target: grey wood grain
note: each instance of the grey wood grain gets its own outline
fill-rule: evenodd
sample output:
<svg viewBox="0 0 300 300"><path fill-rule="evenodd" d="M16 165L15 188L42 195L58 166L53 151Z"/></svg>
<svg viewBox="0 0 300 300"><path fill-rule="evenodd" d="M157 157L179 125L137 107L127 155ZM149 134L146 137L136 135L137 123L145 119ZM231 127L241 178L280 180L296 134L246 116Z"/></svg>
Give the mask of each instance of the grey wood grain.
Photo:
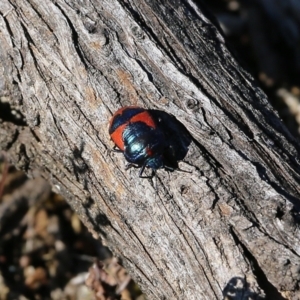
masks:
<svg viewBox="0 0 300 300"><path fill-rule="evenodd" d="M299 260L300 250L299 223L299 146L282 124L265 95L250 75L242 69L227 47L225 39L214 19L202 6L191 1L103 0L68 1L64 0L1 0L0 5L0 43L2 99L9 102L11 108L23 115L26 125L13 124L6 130L7 138L1 139L1 148L9 153L13 162L31 176L41 175L51 181L54 189L63 194L85 224L95 236L104 240L116 255L120 256L132 275L150 299L265 299L283 299L288 295L292 299L299 297ZM153 180L138 178L136 169L125 170L125 157L111 151L113 145L108 134L108 122L115 110L126 105L135 105L161 110L175 116L193 136L189 151L180 167L192 173L159 171ZM15 138L7 142L14 133Z"/></svg>

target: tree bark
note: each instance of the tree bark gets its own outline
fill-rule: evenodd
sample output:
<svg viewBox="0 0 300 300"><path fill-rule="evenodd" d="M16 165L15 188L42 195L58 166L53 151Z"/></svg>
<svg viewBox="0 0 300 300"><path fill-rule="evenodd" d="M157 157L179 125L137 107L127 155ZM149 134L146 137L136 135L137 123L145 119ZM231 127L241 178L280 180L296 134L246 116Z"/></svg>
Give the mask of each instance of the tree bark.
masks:
<svg viewBox="0 0 300 300"><path fill-rule="evenodd" d="M214 19L201 3L195 3L190 0L84 0L0 0L1 111L1 148L9 153L12 161L32 177L40 175L50 180L56 190L63 194L85 224L95 236L104 240L116 255L122 258L129 271L150 299L278 299L300 299L299 179L300 175L299 146L282 124L264 94L250 75L242 69L227 47L225 39ZM180 167L192 173L159 171L153 180L137 178L137 169L125 170L124 156L110 151L113 146L108 134L108 121L117 109L126 105L136 105L161 110L175 116L190 132L192 139L189 150Z"/></svg>

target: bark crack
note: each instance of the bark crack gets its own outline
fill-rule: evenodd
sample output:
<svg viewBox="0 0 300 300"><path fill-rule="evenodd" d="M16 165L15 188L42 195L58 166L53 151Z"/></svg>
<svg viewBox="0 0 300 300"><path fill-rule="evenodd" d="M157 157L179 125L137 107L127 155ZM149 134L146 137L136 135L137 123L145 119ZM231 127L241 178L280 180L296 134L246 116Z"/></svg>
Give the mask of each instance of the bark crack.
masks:
<svg viewBox="0 0 300 300"><path fill-rule="evenodd" d="M54 5L60 10L62 14L65 18L68 24L72 34L72 38L74 42L74 44L73 42L74 48L85 68L88 69L88 64L87 66L86 59L84 53L80 47L79 36L73 24L70 19L67 15L65 11L61 8L57 2L55 2Z"/></svg>
<svg viewBox="0 0 300 300"><path fill-rule="evenodd" d="M153 264L156 268L159 274L161 274L160 272L160 268L158 267L156 263L153 259L151 255L147 250L147 249L142 242L135 232L134 233L133 228L129 228L130 230L133 234L137 240L138 240L144 251L147 255L150 260L151 260ZM165 281L173 292L174 295L176 295L176 292L172 286L168 281L167 279L166 281L166 277L165 279L164 277ZM151 283L153 283L153 280L150 280Z"/></svg>
<svg viewBox="0 0 300 300"><path fill-rule="evenodd" d="M172 215L169 211L160 197L159 198L160 200L165 209L173 223L176 227L179 232L180 232L180 236L184 237L184 239L189 248L193 254L194 257L202 271L208 283L216 298L217 299L218 298L217 293L216 293L206 272L205 269L199 260L197 256L189 242L189 241L188 237L187 239L184 232L181 228L176 222ZM186 223L185 224L184 219L182 220L185 226L193 237L195 241L201 250L207 262L209 262L209 260L202 246L198 243L197 238ZM211 274L213 274L213 272L209 264L207 264L207 266ZM172 198L170 194L170 198Z"/></svg>
<svg viewBox="0 0 300 300"><path fill-rule="evenodd" d="M256 276L259 287L265 292L267 300L268 299L286 300L276 288L268 279L266 275L260 266L257 260L252 254L251 252L242 241L243 240L239 239L238 235L235 231L235 229L231 226L229 230L237 246L239 246L243 251L244 255L249 262L253 271L253 274Z"/></svg>

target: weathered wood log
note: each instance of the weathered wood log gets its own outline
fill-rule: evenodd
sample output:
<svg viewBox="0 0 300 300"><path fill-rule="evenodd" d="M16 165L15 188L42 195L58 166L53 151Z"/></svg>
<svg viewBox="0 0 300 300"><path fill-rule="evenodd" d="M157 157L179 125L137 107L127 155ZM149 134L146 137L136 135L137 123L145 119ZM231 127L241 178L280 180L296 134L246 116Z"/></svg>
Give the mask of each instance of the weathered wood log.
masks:
<svg viewBox="0 0 300 300"><path fill-rule="evenodd" d="M296 299L300 297L299 176L299 146L282 124L263 93L249 74L242 69L227 48L225 39L214 20L202 5L191 1L103 0L68 1L62 0L2 0L0 4L1 110L5 99L13 113L5 116L11 123L1 122L1 148L8 152L13 162L31 176L41 175L50 180L56 190L63 194L85 224L95 235L106 241L115 254L122 258L125 265L150 299L219 299L226 297L233 299ZM109 151L113 145L107 132L108 122L113 112L119 107L133 104L160 110L173 115L185 126L192 136L189 152L180 166L192 173L158 171L154 180L138 178L136 168L125 172L123 155Z"/></svg>

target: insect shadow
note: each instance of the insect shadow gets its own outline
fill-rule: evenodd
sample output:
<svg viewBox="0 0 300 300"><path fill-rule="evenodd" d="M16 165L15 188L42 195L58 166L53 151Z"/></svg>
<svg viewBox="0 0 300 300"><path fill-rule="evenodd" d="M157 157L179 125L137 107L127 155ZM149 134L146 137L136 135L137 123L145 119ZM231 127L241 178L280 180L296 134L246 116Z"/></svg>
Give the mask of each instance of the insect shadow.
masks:
<svg viewBox="0 0 300 300"><path fill-rule="evenodd" d="M183 160L187 154L189 146L192 140L192 138L190 134L183 124L180 122L173 116L165 112L158 110L149 109L149 111L153 117L158 126L164 133L166 146L164 150L163 155L164 168L169 171L179 170L184 171L179 168L178 162Z"/></svg>

